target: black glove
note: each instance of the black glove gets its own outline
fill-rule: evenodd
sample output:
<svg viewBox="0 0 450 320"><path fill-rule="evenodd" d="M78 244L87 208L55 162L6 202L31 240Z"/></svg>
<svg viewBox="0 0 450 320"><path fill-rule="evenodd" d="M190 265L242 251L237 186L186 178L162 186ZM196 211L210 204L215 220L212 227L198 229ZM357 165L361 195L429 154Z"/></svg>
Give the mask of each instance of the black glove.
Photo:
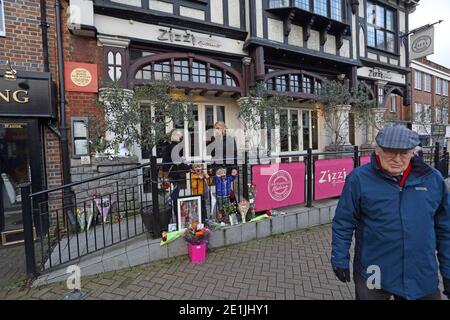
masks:
<svg viewBox="0 0 450 320"><path fill-rule="evenodd" d="M447 296L448 299L450 299L450 278L443 278L443 283L444 289L443 294Z"/></svg>
<svg viewBox="0 0 450 320"><path fill-rule="evenodd" d="M335 274L340 281L346 283L344 282L349 282L351 281L350 276L350 270L348 269L337 268L333 268L333 270Z"/></svg>

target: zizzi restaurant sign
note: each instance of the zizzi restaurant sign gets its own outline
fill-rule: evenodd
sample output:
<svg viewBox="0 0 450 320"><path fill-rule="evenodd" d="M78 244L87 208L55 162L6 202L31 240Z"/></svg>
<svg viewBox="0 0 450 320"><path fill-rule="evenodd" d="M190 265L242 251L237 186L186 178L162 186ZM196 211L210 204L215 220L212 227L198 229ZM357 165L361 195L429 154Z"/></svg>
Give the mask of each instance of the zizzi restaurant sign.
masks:
<svg viewBox="0 0 450 320"><path fill-rule="evenodd" d="M256 165L252 166L252 170L253 184L255 188L255 210L258 211L305 203L306 168L304 162L294 162L292 163L287 163L267 165ZM342 158L344 159L322 160L318 160L314 161L313 173L314 193L313 199L318 200L339 197L342 192L347 176L354 168L353 158ZM370 157L360 157L360 166L370 163Z"/></svg>
<svg viewBox="0 0 450 320"><path fill-rule="evenodd" d="M52 96L52 87L49 73L37 73L25 72L15 80L11 80L3 78L3 74L0 73L0 116L19 117L54 117L55 114Z"/></svg>

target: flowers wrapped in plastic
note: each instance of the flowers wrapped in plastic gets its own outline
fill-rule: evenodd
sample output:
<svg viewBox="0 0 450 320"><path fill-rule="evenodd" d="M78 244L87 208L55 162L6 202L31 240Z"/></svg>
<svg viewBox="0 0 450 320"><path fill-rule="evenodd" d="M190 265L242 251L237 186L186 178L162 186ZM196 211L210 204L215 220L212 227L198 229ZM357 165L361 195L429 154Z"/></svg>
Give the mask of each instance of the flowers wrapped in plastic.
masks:
<svg viewBox="0 0 450 320"><path fill-rule="evenodd" d="M168 232L163 232L162 234L162 238L160 244L160 246L166 245L176 240L184 234L184 230L176 230L178 231Z"/></svg>
<svg viewBox="0 0 450 320"><path fill-rule="evenodd" d="M207 243L211 232L210 229L206 228L203 224L201 224L197 221L193 221L191 225L187 228L184 231L183 236L186 241L191 244L194 245L204 244Z"/></svg>

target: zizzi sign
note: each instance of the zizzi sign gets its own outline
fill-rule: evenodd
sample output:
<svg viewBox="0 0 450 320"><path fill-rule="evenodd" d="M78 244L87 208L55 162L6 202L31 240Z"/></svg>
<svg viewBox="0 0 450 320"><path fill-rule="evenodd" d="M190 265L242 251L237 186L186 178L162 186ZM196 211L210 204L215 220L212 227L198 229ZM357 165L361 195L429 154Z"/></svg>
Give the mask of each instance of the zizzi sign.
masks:
<svg viewBox="0 0 450 320"><path fill-rule="evenodd" d="M159 36L156 38L160 41L165 42L178 43L176 42L187 44L201 48L213 48L217 49L222 47L222 44L212 39L205 38L197 36L190 32L186 30L184 32L180 31L174 31L171 29L165 29L161 28L159 31Z"/></svg>
<svg viewBox="0 0 450 320"><path fill-rule="evenodd" d="M325 199L338 196L341 194L348 174L353 170L353 158L346 158L344 159L322 160L315 161L314 165L315 169L314 180L314 199L316 200Z"/></svg>
<svg viewBox="0 0 450 320"><path fill-rule="evenodd" d="M384 80L388 80L392 79L392 77L389 73L378 68L373 68L369 70L369 77L374 78L379 78Z"/></svg>
<svg viewBox="0 0 450 320"><path fill-rule="evenodd" d="M50 80L50 75L47 73L34 73L28 72L26 76L31 75L26 79L24 75L20 75L16 80L8 80L3 78L3 74L0 74L0 116L15 116L38 117L54 117L54 108L52 100L52 88Z"/></svg>

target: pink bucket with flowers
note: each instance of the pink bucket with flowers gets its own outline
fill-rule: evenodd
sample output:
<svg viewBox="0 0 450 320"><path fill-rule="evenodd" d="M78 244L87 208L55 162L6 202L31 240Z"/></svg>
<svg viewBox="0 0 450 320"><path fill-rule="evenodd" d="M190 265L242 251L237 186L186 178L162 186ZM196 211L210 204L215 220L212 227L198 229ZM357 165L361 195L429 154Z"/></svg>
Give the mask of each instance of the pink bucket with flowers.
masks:
<svg viewBox="0 0 450 320"><path fill-rule="evenodd" d="M201 243L203 244L196 244L198 245L193 244L189 244L189 257L192 263L196 264L200 264L204 262L206 259L206 247L207 249L206 243Z"/></svg>

